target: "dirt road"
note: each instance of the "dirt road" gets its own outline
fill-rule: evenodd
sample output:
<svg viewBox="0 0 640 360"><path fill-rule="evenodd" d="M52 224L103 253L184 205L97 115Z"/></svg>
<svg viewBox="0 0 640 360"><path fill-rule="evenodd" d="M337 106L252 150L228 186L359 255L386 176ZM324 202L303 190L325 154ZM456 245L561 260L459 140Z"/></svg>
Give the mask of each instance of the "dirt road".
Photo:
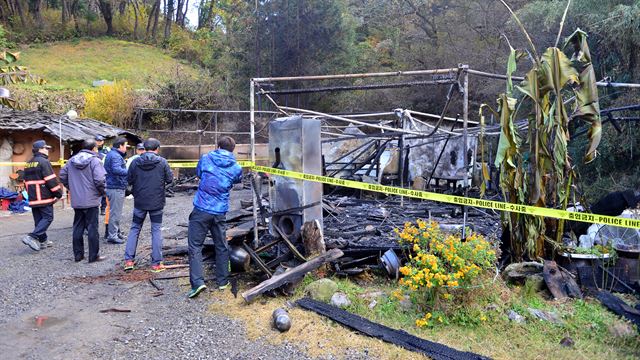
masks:
<svg viewBox="0 0 640 360"><path fill-rule="evenodd" d="M294 346L286 343L276 346L260 340L248 340L243 324L224 316L211 314L206 311L212 295L191 300L186 298L189 283L182 279L157 281L163 289L159 291L147 281L123 281L112 274L118 274L125 246L101 243L100 252L109 259L101 263L74 262L71 247L71 229L73 210L56 208L54 223L48 236L56 245L35 253L21 243L20 238L32 228L31 213L0 218L0 357L4 359L160 359L190 358L195 359L299 359L307 357ZM176 240L186 229L177 225L186 222L191 208L191 196L179 195L169 199L165 212L163 230L166 245L186 245L186 240ZM148 219L140 239L138 253L148 261L150 242ZM125 233L130 225L133 200L126 200L123 218ZM130 310L130 312L99 312L108 309ZM101 216L100 233L104 231Z"/></svg>

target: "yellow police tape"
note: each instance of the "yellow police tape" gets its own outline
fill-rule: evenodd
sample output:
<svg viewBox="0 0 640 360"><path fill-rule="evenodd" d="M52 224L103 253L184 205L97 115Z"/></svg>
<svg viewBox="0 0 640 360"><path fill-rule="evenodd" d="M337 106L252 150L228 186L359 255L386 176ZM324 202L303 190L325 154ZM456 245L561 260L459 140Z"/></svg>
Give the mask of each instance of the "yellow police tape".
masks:
<svg viewBox="0 0 640 360"><path fill-rule="evenodd" d="M334 178L325 176L308 174L254 165L252 170L269 174L339 186L382 193L409 197L452 204L469 206L523 214L575 221L610 225L628 228L640 229L640 220L594 214L571 212L563 210L524 205L488 200L464 197L430 192L361 182Z"/></svg>
<svg viewBox="0 0 640 360"><path fill-rule="evenodd" d="M572 212L564 210L554 209L473 198L443 194L404 188L374 184L310 174L256 165L250 160L238 160L238 165L255 171L307 181L312 181L332 185L393 195L403 196L420 199L467 206L545 217L590 223L602 224L635 229L640 229L640 220L609 216L595 214ZM170 168L197 168L197 162L170 162ZM0 167L7 163L0 162ZM25 164L23 163L8 163L12 164Z"/></svg>

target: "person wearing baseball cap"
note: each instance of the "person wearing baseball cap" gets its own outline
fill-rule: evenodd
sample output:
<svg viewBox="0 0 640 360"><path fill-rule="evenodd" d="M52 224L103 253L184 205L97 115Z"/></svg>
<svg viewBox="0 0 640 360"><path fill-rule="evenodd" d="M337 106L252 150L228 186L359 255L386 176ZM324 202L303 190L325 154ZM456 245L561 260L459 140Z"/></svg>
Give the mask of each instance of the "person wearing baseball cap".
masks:
<svg viewBox="0 0 640 360"><path fill-rule="evenodd" d="M46 144L45 140L36 140L32 146L33 158L26 165L24 171L24 177L25 185L28 195L28 203L32 210L32 214L34 221L34 230L26 236L22 238L22 242L33 250L38 251L43 247L49 247L54 244L48 239L46 232L53 221L54 215L53 205L58 199L62 197L62 188L48 158L49 151L53 147Z"/></svg>
<svg viewBox="0 0 640 360"><path fill-rule="evenodd" d="M127 170L129 169L133 161L141 156L145 151L144 143L142 142L141 142L136 145L136 154L127 159L126 166Z"/></svg>

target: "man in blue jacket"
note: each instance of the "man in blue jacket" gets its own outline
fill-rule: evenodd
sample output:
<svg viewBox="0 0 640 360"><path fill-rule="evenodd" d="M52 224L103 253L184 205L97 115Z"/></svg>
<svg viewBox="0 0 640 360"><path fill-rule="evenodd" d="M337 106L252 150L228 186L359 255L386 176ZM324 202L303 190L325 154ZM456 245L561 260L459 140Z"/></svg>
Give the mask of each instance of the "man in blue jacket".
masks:
<svg viewBox="0 0 640 360"><path fill-rule="evenodd" d="M105 237L106 242L114 244L122 244L125 238L120 232L120 222L122 214L125 196L125 191L127 187L127 171L125 157L127 146L127 138L121 137L115 140L112 148L107 154L104 162L104 166L106 173L106 193L109 203L108 225L106 226Z"/></svg>
<svg viewBox="0 0 640 360"><path fill-rule="evenodd" d="M242 170L232 153L235 147L235 142L231 137L225 136L218 140L218 149L210 152L202 156L197 165L197 175L200 179L199 187L193 202L194 208L189 217L188 240L188 251L189 257L191 290L187 297L192 298L207 288L204 283L202 261L202 249L206 234L210 231L214 241L216 261L215 267L216 273L216 281L219 289L223 290L228 287L229 263L229 248L225 233L225 216L229 206L229 194L234 184L241 181Z"/></svg>

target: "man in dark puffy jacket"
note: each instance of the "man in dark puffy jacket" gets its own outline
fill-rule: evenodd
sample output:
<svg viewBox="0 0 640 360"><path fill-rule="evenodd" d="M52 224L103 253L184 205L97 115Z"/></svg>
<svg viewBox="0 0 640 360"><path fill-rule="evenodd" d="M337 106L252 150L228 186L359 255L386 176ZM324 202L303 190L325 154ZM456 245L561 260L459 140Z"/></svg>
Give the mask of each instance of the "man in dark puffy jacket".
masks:
<svg viewBox="0 0 640 360"><path fill-rule="evenodd" d="M45 140L38 140L33 143L32 149L34 156L26 165L24 171L25 186L28 193L28 201L29 205L32 209L32 213L35 225L34 231L22 238L22 242L33 250L38 252L42 246L48 247L52 246L52 242L48 239L46 232L53 220L54 216L53 204L62 196L62 189L48 159L48 152L52 147L46 144Z"/></svg>
<svg viewBox="0 0 640 360"><path fill-rule="evenodd" d="M162 235L161 231L163 211L166 202L165 197L165 186L173 181L173 175L166 160L158 155L160 143L157 139L149 138L144 142L145 152L130 165L128 173L128 182L132 187L132 193L134 197L134 208L132 224L127 240L125 256L124 270L133 270L135 266L135 256L139 235L145 219L148 213L151 222L152 260L151 272L159 272L165 270L162 260Z"/></svg>
<svg viewBox="0 0 640 360"><path fill-rule="evenodd" d="M235 147L235 142L231 137L225 136L218 141L218 149L210 152L202 156L197 165L197 175L200 179L199 187L193 202L194 208L189 217L188 240L188 251L189 257L191 290L187 297L193 298L206 288L204 281L202 266L202 249L206 234L210 231L214 241L216 261L216 280L218 288L222 290L228 287L229 263L229 249L225 233L225 216L229 206L229 194L234 184L241 181L242 170L232 153Z"/></svg>
<svg viewBox="0 0 640 360"><path fill-rule="evenodd" d="M127 185L127 171L125 159L127 144L127 138L121 137L114 141L112 148L107 154L104 162L104 166L106 173L106 193L109 203L109 208L108 221L105 232L105 241L114 244L122 244L125 237L121 234L120 225Z"/></svg>
<svg viewBox="0 0 640 360"><path fill-rule="evenodd" d="M84 259L84 243L83 236L86 229L88 235L88 244L89 250L88 263L104 260L104 257L99 256L99 242L98 225L99 209L101 197L105 195L105 170L97 154L97 147L94 139L88 139L83 142L81 151L69 160L60 173L61 182L69 189L71 196L71 205L74 210L73 233L73 246L74 258L77 263Z"/></svg>

